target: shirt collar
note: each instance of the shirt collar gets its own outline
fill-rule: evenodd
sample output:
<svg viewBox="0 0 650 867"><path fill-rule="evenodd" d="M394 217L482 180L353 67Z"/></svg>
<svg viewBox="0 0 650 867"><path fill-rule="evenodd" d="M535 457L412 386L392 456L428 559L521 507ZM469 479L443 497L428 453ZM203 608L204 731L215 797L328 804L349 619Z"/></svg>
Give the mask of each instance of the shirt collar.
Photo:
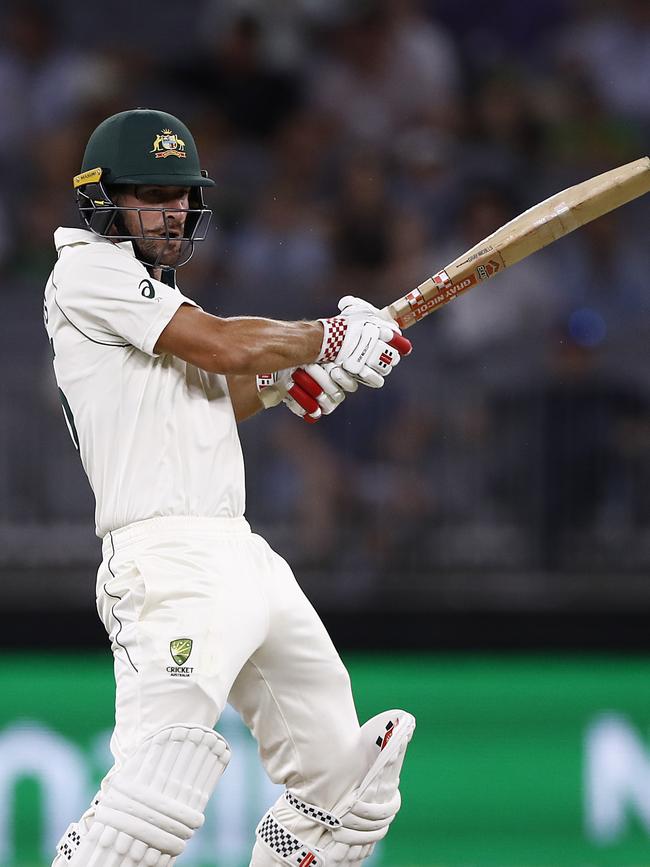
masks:
<svg viewBox="0 0 650 867"><path fill-rule="evenodd" d="M133 246L131 241L114 242L109 239L98 235L88 230L76 228L58 227L54 233L54 242L58 254L64 247L85 244L91 244L95 243L112 245L121 249L135 257Z"/></svg>

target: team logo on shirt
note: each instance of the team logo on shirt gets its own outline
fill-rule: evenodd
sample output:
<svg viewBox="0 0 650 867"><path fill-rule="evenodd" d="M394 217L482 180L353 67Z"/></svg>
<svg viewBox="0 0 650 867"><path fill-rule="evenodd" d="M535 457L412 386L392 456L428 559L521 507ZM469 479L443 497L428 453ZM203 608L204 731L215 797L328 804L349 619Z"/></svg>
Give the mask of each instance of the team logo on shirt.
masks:
<svg viewBox="0 0 650 867"><path fill-rule="evenodd" d="M185 147L185 142L169 129L163 129L154 139L151 153L155 154L155 158L165 158L172 155L181 158L186 158Z"/></svg>
<svg viewBox="0 0 650 867"><path fill-rule="evenodd" d="M154 299L156 295L154 287L151 281L147 279L143 279L140 283L138 288L141 290L141 295L145 298L150 299Z"/></svg>
<svg viewBox="0 0 650 867"><path fill-rule="evenodd" d="M192 639L186 638L181 638L170 641L170 652L173 659L177 665L182 666L189 659L192 649L193 643Z"/></svg>
<svg viewBox="0 0 650 867"><path fill-rule="evenodd" d="M195 669L185 665L191 654L193 645L192 639L186 638L173 639L170 643L170 653L176 665L166 667L167 673L172 677L190 677Z"/></svg>

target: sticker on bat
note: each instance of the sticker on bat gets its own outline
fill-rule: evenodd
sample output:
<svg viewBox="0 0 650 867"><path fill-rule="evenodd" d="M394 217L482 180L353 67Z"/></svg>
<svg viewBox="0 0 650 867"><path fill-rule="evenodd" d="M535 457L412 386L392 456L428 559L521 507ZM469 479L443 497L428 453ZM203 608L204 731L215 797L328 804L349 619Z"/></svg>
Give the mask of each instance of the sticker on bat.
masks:
<svg viewBox="0 0 650 867"><path fill-rule="evenodd" d="M405 300L408 302L413 319L410 321L417 321L425 316L446 300L443 292L437 294L430 298L425 299L419 289L414 289L405 296Z"/></svg>
<svg viewBox="0 0 650 867"><path fill-rule="evenodd" d="M458 268L483 256L493 251L494 247L490 245L483 248L469 256L457 265Z"/></svg>
<svg viewBox="0 0 650 867"><path fill-rule="evenodd" d="M430 279L438 285L442 285L445 288L449 288L452 284L450 279L446 271L442 270L435 275Z"/></svg>
<svg viewBox="0 0 650 867"><path fill-rule="evenodd" d="M490 260L489 262L479 265L476 269L476 274L479 281L487 280L497 272L500 267L500 263L495 260Z"/></svg>

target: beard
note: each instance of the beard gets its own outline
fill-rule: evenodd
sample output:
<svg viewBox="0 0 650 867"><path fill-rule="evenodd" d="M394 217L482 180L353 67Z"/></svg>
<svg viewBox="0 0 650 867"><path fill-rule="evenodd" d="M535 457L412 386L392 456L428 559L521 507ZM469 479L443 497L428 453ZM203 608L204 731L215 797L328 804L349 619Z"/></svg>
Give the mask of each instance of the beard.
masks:
<svg viewBox="0 0 650 867"><path fill-rule="evenodd" d="M187 245L191 242L184 238L172 238L170 239L153 240L135 239L132 242L136 250L137 258L146 263L154 267L158 267L162 266L175 267L187 249Z"/></svg>

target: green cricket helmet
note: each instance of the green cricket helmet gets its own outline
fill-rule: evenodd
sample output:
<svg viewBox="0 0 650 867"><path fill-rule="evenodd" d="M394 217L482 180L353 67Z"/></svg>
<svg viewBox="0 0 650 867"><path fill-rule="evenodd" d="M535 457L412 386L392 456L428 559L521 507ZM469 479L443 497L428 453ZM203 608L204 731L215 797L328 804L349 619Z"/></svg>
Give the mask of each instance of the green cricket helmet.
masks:
<svg viewBox="0 0 650 867"><path fill-rule="evenodd" d="M104 120L92 133L85 150L80 174L74 177L73 182L80 214L87 227L96 234L118 241L161 240L161 235L146 235L142 221L142 211L158 211L163 213L167 241L171 238L167 214L177 209L141 207L128 208L119 206L114 200L116 190L121 185L151 185L189 188L189 200L184 229L185 249L174 268L186 263L192 255L194 242L205 239L212 213L204 204L202 187L214 186L214 182L200 166L196 144L188 128L173 115L160 111L144 109L136 109L118 113ZM126 211L138 213L141 234L129 234L123 216ZM161 267L157 261L146 261L147 266ZM133 245L137 257L139 250Z"/></svg>

